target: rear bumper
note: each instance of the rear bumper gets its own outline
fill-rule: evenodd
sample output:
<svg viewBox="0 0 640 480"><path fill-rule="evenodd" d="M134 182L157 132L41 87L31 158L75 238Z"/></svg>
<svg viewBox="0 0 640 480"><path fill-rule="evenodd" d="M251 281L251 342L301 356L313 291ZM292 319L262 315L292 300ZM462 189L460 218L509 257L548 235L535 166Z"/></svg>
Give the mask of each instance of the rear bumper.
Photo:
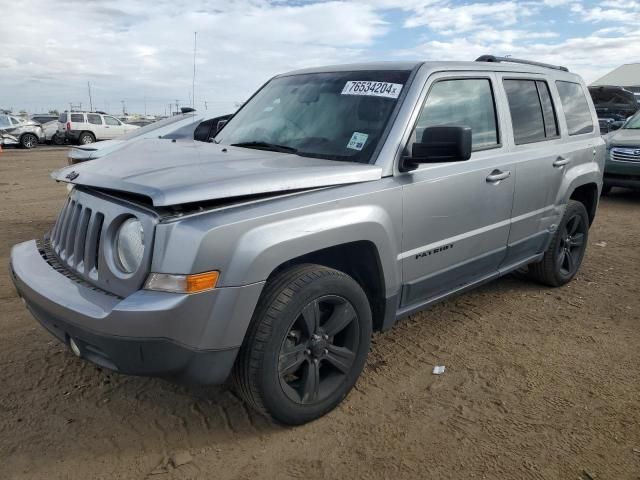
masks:
<svg viewBox="0 0 640 480"><path fill-rule="evenodd" d="M67 139L71 141L76 141L79 139L81 131L79 130L65 130L63 136Z"/></svg>
<svg viewBox="0 0 640 480"><path fill-rule="evenodd" d="M182 295L141 290L123 299L79 282L53 269L42 255L34 240L13 246L11 254L11 273L16 289L35 318L60 341L68 345L71 338L78 345L82 357L98 365L126 374L167 377L186 382L209 384L224 382L230 373L253 308L262 288L261 284L215 290L195 295Z"/></svg>

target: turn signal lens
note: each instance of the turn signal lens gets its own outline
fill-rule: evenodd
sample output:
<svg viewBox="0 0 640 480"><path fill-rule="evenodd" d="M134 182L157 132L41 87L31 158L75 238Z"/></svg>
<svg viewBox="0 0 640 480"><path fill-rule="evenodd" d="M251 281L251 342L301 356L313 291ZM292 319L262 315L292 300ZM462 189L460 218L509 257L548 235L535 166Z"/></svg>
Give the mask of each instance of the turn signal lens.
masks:
<svg viewBox="0 0 640 480"><path fill-rule="evenodd" d="M189 275L186 276L187 284L187 293L196 293L202 291L209 290L215 288L219 275L219 271L212 271L199 274Z"/></svg>
<svg viewBox="0 0 640 480"><path fill-rule="evenodd" d="M192 294L214 289L216 286L219 276L219 271L212 271L197 274L183 275L179 275L159 273L151 273L145 282L144 289L149 290L177 293L185 293Z"/></svg>

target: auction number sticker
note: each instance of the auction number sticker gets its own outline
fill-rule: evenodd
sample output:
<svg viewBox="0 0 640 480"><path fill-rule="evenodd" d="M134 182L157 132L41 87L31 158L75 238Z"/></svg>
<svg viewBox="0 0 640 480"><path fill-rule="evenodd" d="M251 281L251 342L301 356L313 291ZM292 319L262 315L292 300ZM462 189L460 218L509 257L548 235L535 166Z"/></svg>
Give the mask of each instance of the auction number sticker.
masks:
<svg viewBox="0 0 640 480"><path fill-rule="evenodd" d="M347 81L341 93L343 95L350 95L373 96L397 99L402 89L403 85L394 83L370 81Z"/></svg>

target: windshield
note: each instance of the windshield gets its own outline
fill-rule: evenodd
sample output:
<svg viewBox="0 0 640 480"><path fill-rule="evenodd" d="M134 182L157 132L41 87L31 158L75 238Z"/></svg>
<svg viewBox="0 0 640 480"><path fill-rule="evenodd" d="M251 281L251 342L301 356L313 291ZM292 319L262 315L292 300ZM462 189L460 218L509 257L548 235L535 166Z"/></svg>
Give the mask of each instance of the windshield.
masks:
<svg viewBox="0 0 640 480"><path fill-rule="evenodd" d="M622 129L640 129L640 112L638 113L637 113L627 120L627 122L623 125Z"/></svg>
<svg viewBox="0 0 640 480"><path fill-rule="evenodd" d="M310 157L368 163L381 138L392 112L409 77L410 71L352 71L293 75L273 79L250 99L215 138L215 143L279 151Z"/></svg>

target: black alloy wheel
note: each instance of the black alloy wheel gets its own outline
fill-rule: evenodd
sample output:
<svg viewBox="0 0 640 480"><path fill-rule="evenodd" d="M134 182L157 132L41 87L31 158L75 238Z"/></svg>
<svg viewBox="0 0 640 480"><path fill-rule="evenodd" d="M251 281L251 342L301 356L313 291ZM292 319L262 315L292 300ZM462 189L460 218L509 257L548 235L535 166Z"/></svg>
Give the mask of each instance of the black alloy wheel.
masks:
<svg viewBox="0 0 640 480"><path fill-rule="evenodd" d="M567 276L572 276L576 273L581 261L584 251L586 236L588 228L580 214L575 213L564 223L557 247L556 255L559 269L562 275Z"/></svg>
<svg viewBox="0 0 640 480"><path fill-rule="evenodd" d="M355 360L359 341L358 316L352 304L344 298L333 295L326 295L313 300L306 305L295 319L280 349L278 370L282 389L289 399L299 404L312 404L328 398L344 380L351 369Z"/></svg>

